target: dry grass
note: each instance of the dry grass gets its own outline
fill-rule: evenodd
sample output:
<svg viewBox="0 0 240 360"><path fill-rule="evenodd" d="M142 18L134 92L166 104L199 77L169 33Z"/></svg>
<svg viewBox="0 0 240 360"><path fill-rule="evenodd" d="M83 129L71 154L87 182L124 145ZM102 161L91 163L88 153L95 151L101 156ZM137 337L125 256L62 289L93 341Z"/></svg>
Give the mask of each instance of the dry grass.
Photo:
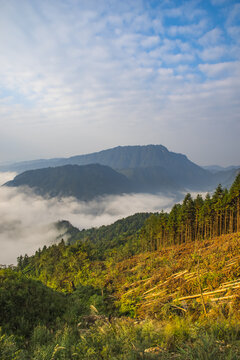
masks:
<svg viewBox="0 0 240 360"><path fill-rule="evenodd" d="M192 307L201 304L201 292L199 286L199 279L203 296L207 304L208 312L214 307L219 306L220 303L226 303L230 307L239 298L240 280L240 233L224 235L214 239L183 244L178 246L169 247L159 251L137 255L127 260L121 262L115 265L114 275L111 282L114 284L114 293L120 305L128 303L133 307L135 303L135 316L142 318L147 316L156 317L161 313L161 309L166 305L173 309L176 306L187 311Z"/></svg>

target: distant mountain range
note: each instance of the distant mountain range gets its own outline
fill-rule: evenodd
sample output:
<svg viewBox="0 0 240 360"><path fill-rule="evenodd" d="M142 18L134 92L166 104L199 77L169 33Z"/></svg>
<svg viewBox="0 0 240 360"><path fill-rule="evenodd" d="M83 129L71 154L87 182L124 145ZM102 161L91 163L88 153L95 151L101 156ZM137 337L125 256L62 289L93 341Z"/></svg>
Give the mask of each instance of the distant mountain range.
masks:
<svg viewBox="0 0 240 360"><path fill-rule="evenodd" d="M190 161L185 155L172 152L162 145L148 145L146 146L122 146L90 154L76 156L68 158L64 158L23 162L10 165L6 167L0 167L0 170L11 171L24 172L16 176L14 180L7 183L6 186L28 186L32 188L39 194L53 196L74 196L79 199L84 200L88 200L100 195L109 194L117 194L133 192L149 192L151 193L168 191L173 192L182 191L186 189L195 190L204 190L211 191L219 182L224 186L230 185L234 179L237 171L235 168L222 171L213 172L203 168ZM25 171L27 168L32 170Z"/></svg>
<svg viewBox="0 0 240 360"><path fill-rule="evenodd" d="M216 172L224 171L235 170L240 168L240 164L239 166L232 165L227 167L223 167L218 165L210 165L206 166L203 166L204 169L208 170L213 173L218 173Z"/></svg>
<svg viewBox="0 0 240 360"><path fill-rule="evenodd" d="M186 155L175 153L170 151L165 147L161 145L148 145L144 146L121 146L89 154L75 156L67 158L62 158L44 159L21 162L0 166L0 171L14 171L19 173L28 170L67 165L80 165L97 164L105 165L118 170L129 168L150 167L159 167L175 169L180 165L184 167L183 171L195 168L194 169L202 174L206 173L198 166L186 158Z"/></svg>

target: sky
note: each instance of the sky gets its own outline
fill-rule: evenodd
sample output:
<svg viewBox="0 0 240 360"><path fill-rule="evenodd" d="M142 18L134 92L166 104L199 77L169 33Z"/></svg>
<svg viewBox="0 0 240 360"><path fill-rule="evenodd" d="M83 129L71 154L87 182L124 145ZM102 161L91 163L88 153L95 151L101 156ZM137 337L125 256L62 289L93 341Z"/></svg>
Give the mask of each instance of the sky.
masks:
<svg viewBox="0 0 240 360"><path fill-rule="evenodd" d="M0 0L0 163L41 158L62 157L92 152L120 145L162 144L172 151L184 153L193 161L201 165L219 164L224 166L240 164L240 0L157 0Z"/></svg>

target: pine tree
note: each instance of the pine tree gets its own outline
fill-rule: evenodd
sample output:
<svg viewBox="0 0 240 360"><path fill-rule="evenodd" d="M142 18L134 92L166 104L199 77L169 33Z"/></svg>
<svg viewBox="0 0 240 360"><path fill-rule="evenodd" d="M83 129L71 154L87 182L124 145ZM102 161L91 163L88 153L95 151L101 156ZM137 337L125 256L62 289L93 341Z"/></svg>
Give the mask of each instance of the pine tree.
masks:
<svg viewBox="0 0 240 360"><path fill-rule="evenodd" d="M231 215L235 218L233 219L231 219L231 223L232 231L240 231L240 173L239 173L236 178L231 187L229 193L229 198L231 206L231 211L232 211Z"/></svg>
<svg viewBox="0 0 240 360"><path fill-rule="evenodd" d="M220 235L221 231L221 219L220 221L222 206L222 201L224 194L223 188L222 188L221 184L219 184L214 193L212 197L212 207L214 212L214 216L213 235L216 235L214 236Z"/></svg>

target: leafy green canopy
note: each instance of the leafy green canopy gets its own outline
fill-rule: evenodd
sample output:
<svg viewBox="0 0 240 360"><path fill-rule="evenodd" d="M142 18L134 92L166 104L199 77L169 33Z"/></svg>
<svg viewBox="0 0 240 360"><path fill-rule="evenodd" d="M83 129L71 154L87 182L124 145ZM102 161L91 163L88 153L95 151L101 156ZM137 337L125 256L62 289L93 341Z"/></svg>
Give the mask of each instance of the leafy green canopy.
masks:
<svg viewBox="0 0 240 360"><path fill-rule="evenodd" d="M49 325L53 325L57 318L57 317L61 317L66 309L65 295L56 292L42 284L41 282L26 277L20 273L12 271L11 269L0 269L0 323L3 330L8 333L14 333L23 336L28 336L36 325L40 324Z"/></svg>

